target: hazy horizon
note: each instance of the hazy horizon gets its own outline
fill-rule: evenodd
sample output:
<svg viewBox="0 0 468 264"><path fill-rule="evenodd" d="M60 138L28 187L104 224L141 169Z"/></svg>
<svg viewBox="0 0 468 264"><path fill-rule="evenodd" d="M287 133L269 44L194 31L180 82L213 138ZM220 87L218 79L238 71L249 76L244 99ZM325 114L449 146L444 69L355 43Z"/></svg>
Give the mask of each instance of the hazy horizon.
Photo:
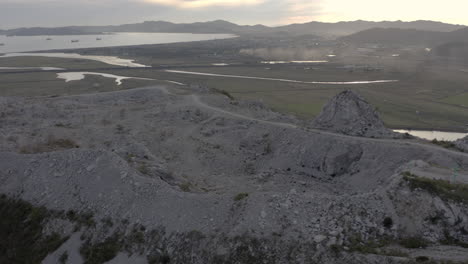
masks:
<svg viewBox="0 0 468 264"><path fill-rule="evenodd" d="M108 24L105 23L101 24L72 24L52 26L46 26L36 25L0 28L1 29L6 30L18 28L28 28L39 27L48 28L61 27L84 26L115 26L127 24L135 24L147 22L151 22L162 21L177 24L205 23L219 21L224 21L236 24L242 26L250 26L261 25L269 27L273 27L289 25L294 24L305 24L313 22L324 23L336 23L355 22L359 21L380 23L378 22L405 22L407 23L421 21L425 21L439 23L443 23L464 26L468 26L464 24L456 24L442 21L428 20L379 20L381 21L375 20L376 21L357 19L358 20L337 21L333 22L319 21L308 21L297 23L283 24L271 25L259 23L244 24L240 23L236 23L232 21L221 18L217 18L219 19L215 19L200 21L178 22L175 21L158 19L151 20L137 21L124 23Z"/></svg>
<svg viewBox="0 0 468 264"><path fill-rule="evenodd" d="M79 1L65 0L0 0L0 29L8 29L22 27L49 27L97 25L114 25L162 20L177 23L187 23L209 21L221 19L241 25L250 25L261 24L269 26L274 26L315 21L320 22L333 22L362 20L369 21L406 21L427 20L453 24L468 25L468 18L464 13L468 4L462 0L433 1L415 0L410 2L402 0L388 1L357 0L350 2L345 2L337 0L318 0L314 1L306 0L112 0L91 1L83 0ZM422 12L413 12L418 9Z"/></svg>

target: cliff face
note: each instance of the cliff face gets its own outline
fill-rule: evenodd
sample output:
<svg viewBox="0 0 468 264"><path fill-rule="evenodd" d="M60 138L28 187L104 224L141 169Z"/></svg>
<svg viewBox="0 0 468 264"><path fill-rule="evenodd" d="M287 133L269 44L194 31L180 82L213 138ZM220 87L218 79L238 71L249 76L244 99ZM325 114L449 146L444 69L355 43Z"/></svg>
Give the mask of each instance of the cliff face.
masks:
<svg viewBox="0 0 468 264"><path fill-rule="evenodd" d="M353 136L380 138L392 138L397 136L397 134L385 127L383 122L380 118L378 112L365 99L355 92L349 90L340 93L329 101L323 109L319 116L313 121L313 127L316 128Z"/></svg>

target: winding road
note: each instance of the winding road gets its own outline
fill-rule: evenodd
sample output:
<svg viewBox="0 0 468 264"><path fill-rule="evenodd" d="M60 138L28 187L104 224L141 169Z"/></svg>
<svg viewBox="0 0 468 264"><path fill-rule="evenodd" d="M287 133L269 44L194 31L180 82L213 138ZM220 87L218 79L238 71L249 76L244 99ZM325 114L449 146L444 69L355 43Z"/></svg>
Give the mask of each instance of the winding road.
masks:
<svg viewBox="0 0 468 264"><path fill-rule="evenodd" d="M388 144L397 144L405 146L414 146L422 148L427 150L431 150L438 151L468 159L468 153L466 153L440 147L436 145L432 145L429 143L425 143L415 142L410 140L392 139L381 139L361 137L342 134L321 130L309 128L301 127L295 124L271 121L259 119L237 113L232 112L213 106L209 105L201 100L200 96L196 94L189 95L192 99L195 105L218 113L223 115L246 120L274 126L282 128L293 129L297 129L305 131L311 133L335 137L360 141L372 142Z"/></svg>

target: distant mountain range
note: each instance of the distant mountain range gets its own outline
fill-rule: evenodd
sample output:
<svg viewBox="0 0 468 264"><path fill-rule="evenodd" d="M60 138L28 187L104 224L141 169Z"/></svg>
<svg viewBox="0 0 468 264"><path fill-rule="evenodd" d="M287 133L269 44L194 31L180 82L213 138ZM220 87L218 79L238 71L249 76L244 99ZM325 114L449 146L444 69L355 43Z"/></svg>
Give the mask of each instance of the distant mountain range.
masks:
<svg viewBox="0 0 468 264"><path fill-rule="evenodd" d="M448 32L460 29L466 26L429 21L420 21L408 22L396 21L392 22L386 21L382 22L356 21L332 23L314 22L275 27L268 27L263 25L243 26L221 20L214 21L185 24L179 24L162 21L148 21L141 23L129 24L114 26L76 26L52 28L43 28L39 27L4 30L0 30L0 34L12 36L51 35L69 35L92 34L100 34L106 32L148 32L171 33L228 33L241 35L254 34L270 34L274 33L298 36L302 35L341 36L352 34L357 32L374 28L392 28L409 29L429 31Z"/></svg>
<svg viewBox="0 0 468 264"><path fill-rule="evenodd" d="M341 41L358 44L370 43L390 45L424 45L430 47L432 47L446 43L457 42L468 42L468 28L465 27L451 32L440 32L423 30L394 28L374 28L366 30L347 36L339 38Z"/></svg>
<svg viewBox="0 0 468 264"><path fill-rule="evenodd" d="M409 29L440 32L450 32L466 27L461 25L448 24L439 22L418 20L420 21L407 22L399 21L392 21L374 22L358 20L359 21L331 23L313 22L302 24L294 24L275 28L276 30L280 30L288 32L292 34L311 34L328 35L343 36L374 28L390 28Z"/></svg>

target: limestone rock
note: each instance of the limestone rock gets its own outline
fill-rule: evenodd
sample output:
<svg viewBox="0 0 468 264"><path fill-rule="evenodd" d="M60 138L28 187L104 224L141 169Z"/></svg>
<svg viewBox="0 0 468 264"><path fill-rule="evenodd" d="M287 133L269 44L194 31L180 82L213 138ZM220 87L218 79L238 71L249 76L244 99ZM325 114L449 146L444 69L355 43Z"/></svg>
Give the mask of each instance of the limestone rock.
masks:
<svg viewBox="0 0 468 264"><path fill-rule="evenodd" d="M456 141L455 140L455 144L457 147L465 152L468 152L468 136L465 137Z"/></svg>
<svg viewBox="0 0 468 264"><path fill-rule="evenodd" d="M313 127L316 128L335 132L353 136L384 138L390 138L397 137L397 134L385 127L383 122L380 118L378 113L373 106L369 104L366 100L355 92L347 90L338 94L327 103L320 114L313 122Z"/></svg>

